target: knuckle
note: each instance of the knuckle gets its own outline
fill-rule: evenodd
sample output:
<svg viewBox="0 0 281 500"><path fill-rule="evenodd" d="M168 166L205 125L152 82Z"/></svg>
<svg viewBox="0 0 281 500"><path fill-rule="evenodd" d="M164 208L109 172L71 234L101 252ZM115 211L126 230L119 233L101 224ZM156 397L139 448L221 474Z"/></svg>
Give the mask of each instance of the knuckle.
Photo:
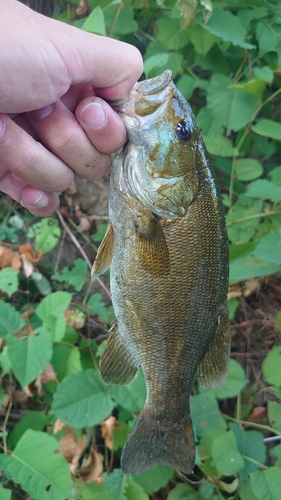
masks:
<svg viewBox="0 0 281 500"><path fill-rule="evenodd" d="M32 168L37 161L37 143L34 144L29 144L22 148L17 149L13 154L12 150L9 159L10 166L14 174L18 175L20 177L24 178L25 174Z"/></svg>
<svg viewBox="0 0 281 500"><path fill-rule="evenodd" d="M49 142L52 146L52 150L62 154L67 151L68 153L75 149L79 143L79 130L70 125L63 128L59 128L55 130L51 137L49 137Z"/></svg>

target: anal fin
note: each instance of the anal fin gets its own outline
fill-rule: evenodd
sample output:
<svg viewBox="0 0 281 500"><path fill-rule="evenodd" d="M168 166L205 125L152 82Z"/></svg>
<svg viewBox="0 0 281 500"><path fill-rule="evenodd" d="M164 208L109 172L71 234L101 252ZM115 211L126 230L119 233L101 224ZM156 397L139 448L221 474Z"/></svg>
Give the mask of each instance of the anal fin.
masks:
<svg viewBox="0 0 281 500"><path fill-rule="evenodd" d="M92 269L91 275L92 279L94 279L105 272L109 268L111 264L113 251L114 241L114 234L112 225L109 222L106 232L102 241L99 247Z"/></svg>
<svg viewBox="0 0 281 500"><path fill-rule="evenodd" d="M227 375L229 358L231 334L230 336L228 313L227 306L222 306L220 315L218 316L216 331L212 341L209 346L207 351L201 361L198 367L198 373L199 383L205 388L211 388L220 385L225 379Z"/></svg>
<svg viewBox="0 0 281 500"><path fill-rule="evenodd" d="M128 350L125 343L122 342L122 338L119 332L118 326L115 320L110 331L110 335L107 341L106 347L100 359L100 371L101 377L106 384L125 385L131 383L137 375L139 368L136 364L132 356Z"/></svg>

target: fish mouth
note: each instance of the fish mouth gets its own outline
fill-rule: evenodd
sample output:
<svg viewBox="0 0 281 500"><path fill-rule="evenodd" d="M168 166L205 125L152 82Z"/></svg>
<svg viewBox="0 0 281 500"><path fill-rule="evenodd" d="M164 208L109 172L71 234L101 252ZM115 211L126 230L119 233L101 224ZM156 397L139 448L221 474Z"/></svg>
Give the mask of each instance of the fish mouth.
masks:
<svg viewBox="0 0 281 500"><path fill-rule="evenodd" d="M157 120L158 116L163 112L163 108L167 106L174 94L174 85L172 81L172 72L167 70L159 76L143 81L137 82L134 86L128 99L126 100L112 102L111 105L116 112L121 116L122 120L126 122L126 116L143 125L143 123ZM151 120L152 115L153 115L153 119Z"/></svg>

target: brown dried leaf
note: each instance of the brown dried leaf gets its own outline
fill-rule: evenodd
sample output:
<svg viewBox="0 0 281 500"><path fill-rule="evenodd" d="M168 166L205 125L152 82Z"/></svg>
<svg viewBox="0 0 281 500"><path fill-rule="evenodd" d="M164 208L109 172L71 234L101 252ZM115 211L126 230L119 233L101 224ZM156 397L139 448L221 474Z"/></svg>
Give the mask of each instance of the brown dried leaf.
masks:
<svg viewBox="0 0 281 500"><path fill-rule="evenodd" d="M34 383L37 389L38 395L43 396L45 393L43 389L43 384L47 384L48 382L57 380L57 374L54 370L53 366L49 363L48 363L45 368L43 372L37 377L35 382Z"/></svg>
<svg viewBox="0 0 281 500"><path fill-rule="evenodd" d="M78 226L78 227L82 233L83 232L89 231L90 228L92 224L91 218L89 217L83 216L85 217L81 217L80 222Z"/></svg>
<svg viewBox="0 0 281 500"><path fill-rule="evenodd" d="M23 254L21 255L23 268L25 275L27 278L30 277L34 270L34 267L31 261L27 259L25 255Z"/></svg>
<svg viewBox="0 0 281 500"><path fill-rule="evenodd" d="M238 286L238 285L235 284L230 286L229 285L227 299L230 300L230 299L238 297L242 295L242 292Z"/></svg>
<svg viewBox="0 0 281 500"><path fill-rule="evenodd" d="M20 253L24 255L28 260L34 263L39 261L43 254L43 251L37 252L29 245L27 244L23 244L25 245L21 245L19 248Z"/></svg>
<svg viewBox="0 0 281 500"><path fill-rule="evenodd" d="M82 16L90 12L90 8L88 0L80 0L80 2L79 6L76 10L76 12L78 16Z"/></svg>
<svg viewBox="0 0 281 500"><path fill-rule="evenodd" d="M77 186L75 180L73 180L70 185L67 189L68 190L64 191L64 194L71 196L72 196L78 193Z"/></svg>
<svg viewBox="0 0 281 500"><path fill-rule="evenodd" d="M266 408L262 406L258 406L260 407L255 407L250 414L247 419L247 421L252 422L258 422L265 418L267 413Z"/></svg>
<svg viewBox="0 0 281 500"><path fill-rule="evenodd" d="M64 428L64 424L60 419L56 419L56 420L53 427L53 433L55 434Z"/></svg>
<svg viewBox="0 0 281 500"><path fill-rule="evenodd" d="M77 442L74 430L70 427L66 425L66 426L62 427L66 430L66 434L60 440L61 445L63 454L67 461L70 465L70 470L74 475L78 466L79 460L84 450L85 446L84 440L82 436L78 436Z"/></svg>
<svg viewBox="0 0 281 500"><path fill-rule="evenodd" d="M84 326L85 322L85 315L84 313L80 311L76 311L69 309L67 309L64 314L65 316L66 322L68 326L71 326L77 329L81 328Z"/></svg>
<svg viewBox="0 0 281 500"><path fill-rule="evenodd" d="M103 471L103 463L104 457L98 452L93 448L92 448L89 456L84 466L77 470L77 475L79 474L81 480L88 483L95 481L99 483L100 481L100 477Z"/></svg>
<svg viewBox="0 0 281 500"><path fill-rule="evenodd" d="M109 417L109 418L102 422L101 423L101 428L102 436L105 442L106 447L110 449L111 450L113 450L113 435L114 429L119 426L116 422L116 417L112 416Z"/></svg>
<svg viewBox="0 0 281 500"><path fill-rule="evenodd" d="M245 288L243 291L244 298L245 297L247 297L251 295L253 291L255 291L259 286L259 280L255 278L251 278L251 279L246 280L245 284Z"/></svg>
<svg viewBox="0 0 281 500"><path fill-rule="evenodd" d="M13 251L12 249L4 247L5 246L0 245L0 268L12 267L17 273L19 273L22 265L22 262L20 257L20 253L17 251Z"/></svg>

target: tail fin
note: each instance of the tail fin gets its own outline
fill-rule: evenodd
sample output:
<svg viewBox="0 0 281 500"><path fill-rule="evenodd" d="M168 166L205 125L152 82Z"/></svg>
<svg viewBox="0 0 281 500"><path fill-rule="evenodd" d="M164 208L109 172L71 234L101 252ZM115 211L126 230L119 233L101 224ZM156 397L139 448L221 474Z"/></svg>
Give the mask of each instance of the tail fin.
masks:
<svg viewBox="0 0 281 500"><path fill-rule="evenodd" d="M158 420L151 416L151 412L146 408L144 408L123 450L121 461L121 468L126 474L140 473L149 468L159 463L169 466L182 472L188 474L192 473L194 465L195 455L195 449L194 438L191 420L189 416L185 416L177 421L165 420Z"/></svg>

